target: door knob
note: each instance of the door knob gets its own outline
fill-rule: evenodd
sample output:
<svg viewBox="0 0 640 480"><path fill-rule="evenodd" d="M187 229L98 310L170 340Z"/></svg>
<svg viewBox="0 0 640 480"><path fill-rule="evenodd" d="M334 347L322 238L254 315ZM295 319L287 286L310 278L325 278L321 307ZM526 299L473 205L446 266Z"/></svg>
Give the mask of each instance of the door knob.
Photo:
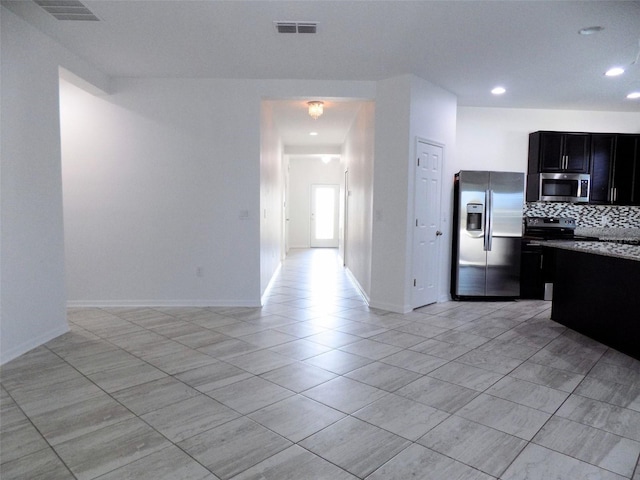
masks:
<svg viewBox="0 0 640 480"><path fill-rule="evenodd" d="M438 230L437 232L436 230L436 236L440 236L443 235L443 232L442 232Z"/></svg>

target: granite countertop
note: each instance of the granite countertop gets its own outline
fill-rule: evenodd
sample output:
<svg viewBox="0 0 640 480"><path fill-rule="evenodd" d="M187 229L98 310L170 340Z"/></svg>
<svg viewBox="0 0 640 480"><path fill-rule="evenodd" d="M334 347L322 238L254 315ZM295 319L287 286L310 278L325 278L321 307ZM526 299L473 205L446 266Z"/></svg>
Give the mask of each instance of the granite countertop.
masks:
<svg viewBox="0 0 640 480"><path fill-rule="evenodd" d="M640 239L640 228L619 228L597 227L576 227L575 234L581 236L594 237L605 240L619 240Z"/></svg>
<svg viewBox="0 0 640 480"><path fill-rule="evenodd" d="M640 245L630 245L606 242L592 241L551 240L550 240L541 242L543 245L563 249L576 251L586 253L590 253L607 256L638 261L640 262Z"/></svg>

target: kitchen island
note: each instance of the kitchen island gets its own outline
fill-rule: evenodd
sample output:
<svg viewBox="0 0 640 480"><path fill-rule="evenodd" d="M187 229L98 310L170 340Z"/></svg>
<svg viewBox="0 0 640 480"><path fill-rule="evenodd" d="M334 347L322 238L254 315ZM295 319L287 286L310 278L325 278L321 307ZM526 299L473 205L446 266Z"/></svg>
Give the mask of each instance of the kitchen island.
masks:
<svg viewBox="0 0 640 480"><path fill-rule="evenodd" d="M553 294L551 319L640 360L640 246L601 242L569 241L545 241L542 249L553 249L552 255L555 259L553 270Z"/></svg>

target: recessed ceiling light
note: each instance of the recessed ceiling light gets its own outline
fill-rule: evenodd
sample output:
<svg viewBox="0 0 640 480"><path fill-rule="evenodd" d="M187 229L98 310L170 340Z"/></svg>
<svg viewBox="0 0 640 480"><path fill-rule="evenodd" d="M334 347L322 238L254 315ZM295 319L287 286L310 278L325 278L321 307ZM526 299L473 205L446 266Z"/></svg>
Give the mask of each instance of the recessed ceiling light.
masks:
<svg viewBox="0 0 640 480"><path fill-rule="evenodd" d="M628 99L640 99L640 91L636 91L636 92L629 93L627 96Z"/></svg>
<svg viewBox="0 0 640 480"><path fill-rule="evenodd" d="M506 91L507 90L503 87L499 86L494 88L490 92L495 95L500 95L505 93Z"/></svg>
<svg viewBox="0 0 640 480"><path fill-rule="evenodd" d="M607 76L613 77L614 76L618 76L624 73L625 71L625 69L620 67L613 67L606 71L605 74Z"/></svg>
<svg viewBox="0 0 640 480"><path fill-rule="evenodd" d="M318 134L318 132L310 132L310 135L313 136L317 136Z"/></svg>
<svg viewBox="0 0 640 480"><path fill-rule="evenodd" d="M579 30L578 33L581 35L591 35L600 32L605 28L601 26L592 26L590 27L586 27Z"/></svg>

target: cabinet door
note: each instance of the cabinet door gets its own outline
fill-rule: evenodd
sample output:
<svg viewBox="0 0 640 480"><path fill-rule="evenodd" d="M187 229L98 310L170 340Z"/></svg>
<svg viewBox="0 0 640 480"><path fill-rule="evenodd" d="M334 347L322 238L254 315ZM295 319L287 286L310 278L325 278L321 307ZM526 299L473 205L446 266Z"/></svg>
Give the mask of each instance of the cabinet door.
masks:
<svg viewBox="0 0 640 480"><path fill-rule="evenodd" d="M523 246L521 257L521 273L520 294L521 298L532 299L544 299L544 281L542 269L542 256L541 247L538 249L534 249Z"/></svg>
<svg viewBox="0 0 640 480"><path fill-rule="evenodd" d="M591 175L590 198L590 203L601 204L609 203L612 199L610 195L611 191L611 175L613 168L614 154L614 150L616 135L596 135L592 135L591 144Z"/></svg>
<svg viewBox="0 0 640 480"><path fill-rule="evenodd" d="M563 135L559 133L541 133L540 138L539 165L538 172L553 172L562 170L563 154Z"/></svg>
<svg viewBox="0 0 640 480"><path fill-rule="evenodd" d="M564 136L564 154L566 159L564 165L564 171L579 173L589 173L589 165L590 143L591 136L582 134L568 134Z"/></svg>
<svg viewBox="0 0 640 480"><path fill-rule="evenodd" d="M589 173L590 135L584 134L545 132L540 135L539 172L558 172Z"/></svg>
<svg viewBox="0 0 640 480"><path fill-rule="evenodd" d="M640 204L640 155L639 148L640 136L636 135L618 135L617 140L612 187L613 187L614 203L624 205L635 205Z"/></svg>

